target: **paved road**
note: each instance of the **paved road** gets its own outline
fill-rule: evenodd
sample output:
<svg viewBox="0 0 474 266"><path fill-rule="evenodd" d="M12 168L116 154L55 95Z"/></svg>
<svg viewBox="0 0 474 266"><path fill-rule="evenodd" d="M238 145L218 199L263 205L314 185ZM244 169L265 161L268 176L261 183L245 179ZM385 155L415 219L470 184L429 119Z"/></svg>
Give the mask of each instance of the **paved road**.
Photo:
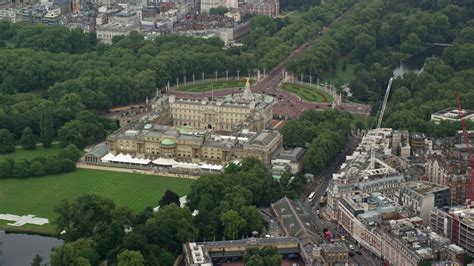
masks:
<svg viewBox="0 0 474 266"><path fill-rule="evenodd" d="M322 31L315 34L314 38L307 41L294 50L263 79L256 84L251 90L255 93L267 94L274 96L277 101L272 110L274 115L280 119L288 119L297 117L301 112L312 109L320 110L333 109L332 103L322 103L304 102L298 97L279 88L281 82L288 62L304 52L307 48L311 46L314 40L318 39L322 35L328 32L333 26L337 22L352 12L362 1L360 1L333 22L328 27L324 27ZM211 97L211 93L215 97L220 97L231 94L241 93L243 91L234 88L210 92L193 93L185 92L180 92L172 89L167 93L189 98L196 98ZM335 108L353 113L370 114L371 108L369 105L350 103L343 103Z"/></svg>
<svg viewBox="0 0 474 266"><path fill-rule="evenodd" d="M336 23L351 13L359 5L364 1L360 1L339 17L332 23L328 27L324 27L322 31L316 34L315 38L307 41L290 53L290 55L273 69L264 79L256 84L252 89L253 92L275 95L277 99L282 99L274 106L273 111L274 115L281 116L281 118L293 118L298 116L303 111L311 109L330 109L334 107L330 104L310 103L303 102L297 97L279 89L279 85L283 78L286 67L289 61L301 54L309 47L312 45L313 41L328 32L334 25ZM346 111L356 113L361 113L370 114L370 106L357 104L342 103L340 107L335 107Z"/></svg>
<svg viewBox="0 0 474 266"><path fill-rule="evenodd" d="M311 216L311 219L316 231L323 235L323 229L328 228L333 234L335 239L340 239L340 231L338 224L335 222L331 222L328 218L324 213L326 211L326 207L319 206L319 201L320 197L324 195L330 181L333 173L337 172L341 165L345 160L346 155L350 154L354 151L357 146L358 142L354 137L349 137L345 148L340 154L318 179L317 176L315 181L308 184L306 188L306 193L303 193L304 197L302 200L305 206L308 210ZM307 198L309 194L314 191L315 193L314 200L310 203ZM320 215L318 216L315 211L320 210Z"/></svg>
<svg viewBox="0 0 474 266"><path fill-rule="evenodd" d="M323 103L305 102L295 95L279 88L277 83L275 89L258 91L258 90L252 87L252 92L265 94L273 96L277 102L273 105L272 109L273 115L281 119L295 118L302 112L310 109L323 110L332 109L332 103ZM193 92L171 91L167 93L180 97L198 99L214 97L222 97L227 95L243 93L241 89L235 88L231 88L210 92ZM344 103L335 108L353 113L369 114L371 109L369 105L350 103Z"/></svg>
<svg viewBox="0 0 474 266"><path fill-rule="evenodd" d="M350 262L361 266L372 265L381 265L380 261L372 258L370 255L365 255L367 254L362 253L362 255L355 254L353 257L350 257Z"/></svg>

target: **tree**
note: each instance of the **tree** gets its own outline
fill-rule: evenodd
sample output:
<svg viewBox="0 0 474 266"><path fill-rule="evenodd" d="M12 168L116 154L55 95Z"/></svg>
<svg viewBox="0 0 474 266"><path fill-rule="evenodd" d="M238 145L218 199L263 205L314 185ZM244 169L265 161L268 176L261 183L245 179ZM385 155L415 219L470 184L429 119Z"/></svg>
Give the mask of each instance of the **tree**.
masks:
<svg viewBox="0 0 474 266"><path fill-rule="evenodd" d="M97 265L99 259L97 253L94 249L94 243L91 239L83 238L69 243L65 243L64 245L54 248L51 254L51 266L76 265Z"/></svg>
<svg viewBox="0 0 474 266"><path fill-rule="evenodd" d="M281 265L282 261L282 257L278 252L277 248L269 246L266 246L260 250L260 253L263 259L266 266L277 265Z"/></svg>
<svg viewBox="0 0 474 266"><path fill-rule="evenodd" d="M375 50L376 46L376 39L372 36L365 33L362 33L355 37L355 53L357 57L360 61L364 61L366 55L370 53Z"/></svg>
<svg viewBox="0 0 474 266"><path fill-rule="evenodd" d="M59 158L56 156L48 156L44 161L43 165L46 174L57 174L61 172L62 171L61 166L61 164Z"/></svg>
<svg viewBox="0 0 474 266"><path fill-rule="evenodd" d="M37 253L33 260L31 264L31 266L41 266L42 260L43 262L43 258L38 254Z"/></svg>
<svg viewBox="0 0 474 266"><path fill-rule="evenodd" d="M61 145L65 146L71 144L73 144L79 148L83 148L88 145L100 140L104 137L104 127L96 122L92 123L77 119L68 122L58 130L58 137L61 143Z"/></svg>
<svg viewBox="0 0 474 266"><path fill-rule="evenodd" d="M281 265L282 261L282 256L278 252L277 247L267 246L261 249L257 248L248 248L245 253L244 258L245 265L251 265L268 266Z"/></svg>
<svg viewBox="0 0 474 266"><path fill-rule="evenodd" d="M243 206L239 212L241 216L246 222L246 224L243 230L244 235L250 235L255 231L259 232L262 230L263 226L263 222L260 214L258 210L255 206L251 206L247 205L249 206Z"/></svg>
<svg viewBox="0 0 474 266"><path fill-rule="evenodd" d="M401 50L407 53L414 55L418 54L424 51L425 50L422 43L420 39L416 33L410 33L407 40L403 42L401 46Z"/></svg>
<svg viewBox="0 0 474 266"><path fill-rule="evenodd" d="M11 134L9 130L5 129L0 129L0 154L13 152L15 149L14 139L12 134Z"/></svg>
<svg viewBox="0 0 474 266"><path fill-rule="evenodd" d="M31 128L27 127L22 131L22 134L20 142L23 148L27 150L31 150L36 149L36 138Z"/></svg>
<svg viewBox="0 0 474 266"><path fill-rule="evenodd" d="M66 240L75 240L84 237L89 237L93 236L97 226L101 223L110 224L112 223L113 217L112 213L115 209L115 205L114 202L108 199L95 195L86 194L78 198L71 203L67 201L63 201L58 205L56 206L55 211L58 215L56 220L57 226L57 231L60 232L66 229L66 234L63 235Z"/></svg>
<svg viewBox="0 0 474 266"><path fill-rule="evenodd" d="M187 207L181 208L174 204L163 206L154 217L148 220L144 227L139 230L133 230L138 232L139 231L149 239L150 239L150 244L157 245L171 252L175 255L179 254L182 249L182 244L197 237L198 233L193 224L193 218L190 211Z"/></svg>
<svg viewBox="0 0 474 266"><path fill-rule="evenodd" d="M238 212L233 210L229 210L229 211L222 213L220 217L220 220L224 229L224 234L227 238L231 239L235 239L241 231L243 229L244 229L246 223L244 219L240 216Z"/></svg>
<svg viewBox="0 0 474 266"><path fill-rule="evenodd" d="M32 175L37 176L41 176L45 174L45 171L42 163L38 161L35 161L30 164L30 170Z"/></svg>
<svg viewBox="0 0 474 266"><path fill-rule="evenodd" d="M80 159L82 155L81 156L81 152L74 144L70 144L60 151L59 156L61 158L66 158L74 162Z"/></svg>
<svg viewBox="0 0 474 266"><path fill-rule="evenodd" d="M14 160L11 158L6 158L8 159L0 160L0 177L9 177L13 175Z"/></svg>
<svg viewBox="0 0 474 266"><path fill-rule="evenodd" d="M71 160L67 158L63 158L59 159L61 167L61 172L71 172L75 170L76 168L76 163Z"/></svg>
<svg viewBox="0 0 474 266"><path fill-rule="evenodd" d="M43 147L47 148L51 147L51 145L53 138L54 134L53 121L52 117L51 112L47 111L45 111L41 114L40 123L40 133L41 131L40 137L42 144L43 142Z"/></svg>
<svg viewBox="0 0 474 266"><path fill-rule="evenodd" d="M222 16L230 10L228 8L221 6L215 8L211 8L210 7L209 14L214 15L220 15Z"/></svg>
<svg viewBox="0 0 474 266"><path fill-rule="evenodd" d="M144 259L142 255L139 251L135 251L125 250L119 254L117 259L118 261L118 266L143 266L144 264Z"/></svg>
<svg viewBox="0 0 474 266"><path fill-rule="evenodd" d="M30 175L31 173L30 167L28 163L25 161L16 161L14 164L13 168L13 172L12 175L16 177L26 177Z"/></svg>
<svg viewBox="0 0 474 266"><path fill-rule="evenodd" d="M160 201L159 200L159 205L162 207L168 205L172 203L174 203L178 206L180 206L180 202L179 197L176 193L169 189L168 188Z"/></svg>

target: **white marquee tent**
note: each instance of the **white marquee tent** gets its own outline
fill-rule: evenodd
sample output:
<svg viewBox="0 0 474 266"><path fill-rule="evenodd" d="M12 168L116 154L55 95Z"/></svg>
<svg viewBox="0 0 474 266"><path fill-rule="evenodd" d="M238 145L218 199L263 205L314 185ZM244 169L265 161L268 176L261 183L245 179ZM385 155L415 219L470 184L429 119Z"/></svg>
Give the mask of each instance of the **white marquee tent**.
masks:
<svg viewBox="0 0 474 266"><path fill-rule="evenodd" d="M106 154L101 160L102 162L107 163L116 163L129 164L148 165L151 161L152 160L145 159L141 159L134 157L129 154L122 154L114 155L111 153Z"/></svg>

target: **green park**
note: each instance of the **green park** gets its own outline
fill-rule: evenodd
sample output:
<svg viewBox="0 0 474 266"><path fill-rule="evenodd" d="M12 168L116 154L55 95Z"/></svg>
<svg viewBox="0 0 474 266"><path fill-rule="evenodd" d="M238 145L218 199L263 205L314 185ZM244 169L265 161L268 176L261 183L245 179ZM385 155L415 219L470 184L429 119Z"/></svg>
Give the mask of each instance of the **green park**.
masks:
<svg viewBox="0 0 474 266"><path fill-rule="evenodd" d="M230 88L244 88L245 86L246 81L245 79L242 79L238 80L228 80L212 81L196 82L195 84L189 83L190 85L181 86L181 84L177 89L177 91L190 92L205 92L213 90L220 90Z"/></svg>
<svg viewBox="0 0 474 266"><path fill-rule="evenodd" d="M322 90L315 87L312 87L299 84L291 83L286 83L282 85L283 90L287 91L300 97L302 100L310 102L318 102L323 103L328 102L332 102L333 100L332 96L330 95L326 92Z"/></svg>
<svg viewBox="0 0 474 266"><path fill-rule="evenodd" d="M19 215L25 215L32 214L44 218L48 218L52 223L57 216L54 211L54 207L63 199L72 200L84 194L96 194L111 199L119 206L126 206L138 213L146 207L155 207L168 188L181 196L188 193L191 188L192 180L161 176L83 169L77 169L75 172L31 178L14 178L0 179L0 213ZM51 223L45 226L27 225L17 228L11 227L7 229L31 231L46 233L54 233L55 224ZM0 229L6 229L7 221L0 221Z"/></svg>
<svg viewBox="0 0 474 266"><path fill-rule="evenodd" d="M9 158L17 160L30 160L37 157L44 157L54 155L56 155L60 153L61 149L60 145L58 143L54 143L50 148L44 148L42 144L37 144L36 149L31 150L27 150L21 147L16 147L15 152L11 153L0 154L0 160L6 159Z"/></svg>

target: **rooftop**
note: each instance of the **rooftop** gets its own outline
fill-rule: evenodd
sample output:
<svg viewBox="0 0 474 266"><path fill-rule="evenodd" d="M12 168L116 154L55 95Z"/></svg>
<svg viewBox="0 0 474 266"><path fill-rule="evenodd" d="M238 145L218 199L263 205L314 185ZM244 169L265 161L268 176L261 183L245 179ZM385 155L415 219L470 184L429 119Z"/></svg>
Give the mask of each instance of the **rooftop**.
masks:
<svg viewBox="0 0 474 266"><path fill-rule="evenodd" d="M348 252L348 250L344 245L340 244L322 244L321 247L323 251L328 252Z"/></svg>
<svg viewBox="0 0 474 266"><path fill-rule="evenodd" d="M220 96L205 98L200 98L180 97L178 93L178 95L171 95L170 102L174 101L178 103L197 104L211 105L232 107L239 108L248 108L263 109L269 107L273 104L274 100L272 96L261 94L252 93L250 89L250 85L246 83L246 87L243 92L219 97Z"/></svg>
<svg viewBox="0 0 474 266"><path fill-rule="evenodd" d="M448 189L449 189L449 187L443 186L433 183L425 181L412 181L404 183L404 187L405 187L421 195L425 196L441 191Z"/></svg>
<svg viewBox="0 0 474 266"><path fill-rule="evenodd" d="M443 110L433 113L432 116L436 116L445 118L447 119L458 120L461 118L460 114L464 117L474 116L474 111L472 110L461 109L461 113L460 113L458 109L454 107L450 107Z"/></svg>
<svg viewBox="0 0 474 266"><path fill-rule="evenodd" d="M91 154L97 157L101 158L107 154L108 152L108 148L106 142L102 142L94 146L88 153L89 154Z"/></svg>
<svg viewBox="0 0 474 266"><path fill-rule="evenodd" d="M474 208L470 208L466 206L453 206L455 207L451 207L448 212L460 218L464 223L469 224L474 226Z"/></svg>
<svg viewBox="0 0 474 266"><path fill-rule="evenodd" d="M254 144L263 146L267 146L268 145L279 135L278 131L274 130L265 130L257 134L252 138L249 140L249 144L255 145Z"/></svg>
<svg viewBox="0 0 474 266"><path fill-rule="evenodd" d="M139 28L139 24L138 23L130 24L126 24L118 22L112 22L114 23L109 23L104 25L98 26L97 25L97 30L107 31L126 32L134 30Z"/></svg>
<svg viewBox="0 0 474 266"><path fill-rule="evenodd" d="M279 153L277 154L276 158L279 159L290 160L295 162L299 160L304 155L305 149L301 147L297 147L284 150L286 149L281 149Z"/></svg>
<svg viewBox="0 0 474 266"><path fill-rule="evenodd" d="M382 215L392 213L397 213L400 209L399 205L392 200L387 197L383 196L382 193L376 192L369 194L365 193L349 196L344 196L342 199L341 204L345 206L350 212L360 220L366 223L378 222L379 223Z"/></svg>
<svg viewBox="0 0 474 266"><path fill-rule="evenodd" d="M276 213L280 223L284 228L287 234L301 239L311 240L315 242L319 239L319 236L312 226L311 223L310 215L306 212L306 208L303 207L300 202L296 202L290 199L285 196L278 201L272 204L272 210Z"/></svg>

